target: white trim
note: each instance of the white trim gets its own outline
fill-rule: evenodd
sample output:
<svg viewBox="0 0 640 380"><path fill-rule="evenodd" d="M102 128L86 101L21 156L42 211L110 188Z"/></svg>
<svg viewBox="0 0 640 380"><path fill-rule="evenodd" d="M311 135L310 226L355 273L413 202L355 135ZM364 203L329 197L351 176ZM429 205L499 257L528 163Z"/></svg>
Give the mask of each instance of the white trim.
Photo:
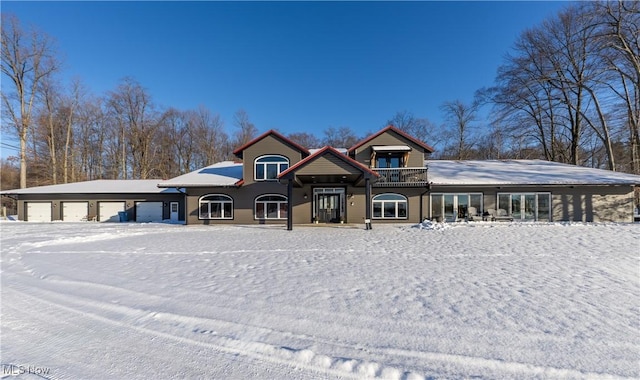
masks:
<svg viewBox="0 0 640 380"><path fill-rule="evenodd" d="M373 151L380 152L399 152L401 151L404 152L413 150L409 146L405 145L389 145L387 146L372 146Z"/></svg>
<svg viewBox="0 0 640 380"><path fill-rule="evenodd" d="M286 156L274 154L268 154L257 157L254 161L253 169L254 171L254 181L258 182L265 181L277 181L277 176L281 173L286 170L290 167L290 161ZM276 176L273 178L268 178L268 165L276 165L277 169ZM258 162L258 160L263 159L269 157L274 157L282 159L282 161L266 162ZM257 169L258 165L263 166L263 170L264 178L257 178ZM286 164L285 168L281 167Z"/></svg>
<svg viewBox="0 0 640 380"><path fill-rule="evenodd" d="M381 193L373 196L371 200L372 204L372 219L399 219L403 220L408 218L408 199L405 195L397 193ZM395 204L395 216L385 216L385 203ZM387 200L375 200L379 197L386 195L393 195L403 199ZM399 216L399 204L405 204L405 216ZM375 216L375 204L380 202L380 209L381 213L380 216Z"/></svg>
<svg viewBox="0 0 640 380"><path fill-rule="evenodd" d="M273 194L264 194L257 196L254 200L254 220L282 220L287 219L287 215L282 216L281 211L283 210L282 206L284 203L284 210L288 210L288 200L287 196L280 194L275 193ZM267 204L271 204L269 203L274 203L278 205L277 210L277 217L269 217L267 208ZM264 208L264 216L260 217L257 214L257 204L262 204ZM277 201L273 200L265 201L260 201L259 198L270 197L268 196L279 197L283 200Z"/></svg>
<svg viewBox="0 0 640 380"><path fill-rule="evenodd" d="M234 218L234 198L226 194L212 193L201 196L198 200L198 220L229 220ZM221 205L221 217L211 217L211 204L217 204ZM231 205L231 211L229 216L226 215L224 205L229 204ZM202 204L207 204L208 211L207 215L203 216L202 211ZM227 201L223 200L206 200L205 197L219 197L228 199Z"/></svg>

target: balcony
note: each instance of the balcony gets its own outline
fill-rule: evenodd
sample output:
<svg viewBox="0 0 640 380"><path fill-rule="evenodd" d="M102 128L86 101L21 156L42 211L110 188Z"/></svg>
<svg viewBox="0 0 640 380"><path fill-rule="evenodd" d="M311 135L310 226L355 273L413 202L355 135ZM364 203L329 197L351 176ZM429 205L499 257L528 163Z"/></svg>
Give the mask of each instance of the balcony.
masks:
<svg viewBox="0 0 640 380"><path fill-rule="evenodd" d="M427 167L408 167L406 168L371 168L381 176L373 184L374 187L426 187L428 183L427 176Z"/></svg>

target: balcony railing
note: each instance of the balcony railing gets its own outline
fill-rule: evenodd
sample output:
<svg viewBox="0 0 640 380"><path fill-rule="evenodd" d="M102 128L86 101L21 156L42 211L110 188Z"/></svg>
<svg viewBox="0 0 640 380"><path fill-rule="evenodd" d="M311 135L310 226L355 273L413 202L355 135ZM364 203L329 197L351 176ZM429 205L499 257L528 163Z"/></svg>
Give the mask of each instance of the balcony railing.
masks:
<svg viewBox="0 0 640 380"><path fill-rule="evenodd" d="M427 177L427 167L410 167L408 168L372 168L373 171L377 172L380 176L373 185L375 187L417 187L426 186L428 182Z"/></svg>

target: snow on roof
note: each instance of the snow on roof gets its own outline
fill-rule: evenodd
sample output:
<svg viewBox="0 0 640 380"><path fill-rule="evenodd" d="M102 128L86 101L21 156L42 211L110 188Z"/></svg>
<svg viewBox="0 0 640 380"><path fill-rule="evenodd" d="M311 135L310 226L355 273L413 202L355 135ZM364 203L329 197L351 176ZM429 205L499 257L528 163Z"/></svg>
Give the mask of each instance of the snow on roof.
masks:
<svg viewBox="0 0 640 380"><path fill-rule="evenodd" d="M233 186L237 184L242 178L243 173L242 168L243 164L230 161L223 161L174 178L157 183L158 187L166 188L173 187L202 187Z"/></svg>
<svg viewBox="0 0 640 380"><path fill-rule="evenodd" d="M478 160L462 161L440 160L427 160L429 181L436 185L567 185L571 184L580 185L607 185L618 184L640 185L640 176L629 174L540 160Z"/></svg>
<svg viewBox="0 0 640 380"><path fill-rule="evenodd" d="M83 194L87 193L102 194L116 193L120 194L125 193L177 193L177 189L159 189L157 186L159 179L138 180L106 180L102 179L89 181L34 187L22 189L5 190L0 193L5 195L10 194Z"/></svg>

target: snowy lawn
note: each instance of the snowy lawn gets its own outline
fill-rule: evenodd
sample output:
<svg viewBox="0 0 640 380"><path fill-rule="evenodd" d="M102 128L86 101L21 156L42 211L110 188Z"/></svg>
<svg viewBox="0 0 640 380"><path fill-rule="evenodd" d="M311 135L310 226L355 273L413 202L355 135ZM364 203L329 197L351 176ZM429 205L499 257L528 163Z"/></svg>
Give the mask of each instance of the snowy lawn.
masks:
<svg viewBox="0 0 640 380"><path fill-rule="evenodd" d="M187 378L387 378L391 379L470 378L492 379L561 378L640 378L640 224L554 224L470 223L435 229L403 225L374 225L372 232L353 227L297 227L288 232L281 226L185 226L158 224L37 223L3 222L1 228L1 356L3 372L56 379Z"/></svg>

